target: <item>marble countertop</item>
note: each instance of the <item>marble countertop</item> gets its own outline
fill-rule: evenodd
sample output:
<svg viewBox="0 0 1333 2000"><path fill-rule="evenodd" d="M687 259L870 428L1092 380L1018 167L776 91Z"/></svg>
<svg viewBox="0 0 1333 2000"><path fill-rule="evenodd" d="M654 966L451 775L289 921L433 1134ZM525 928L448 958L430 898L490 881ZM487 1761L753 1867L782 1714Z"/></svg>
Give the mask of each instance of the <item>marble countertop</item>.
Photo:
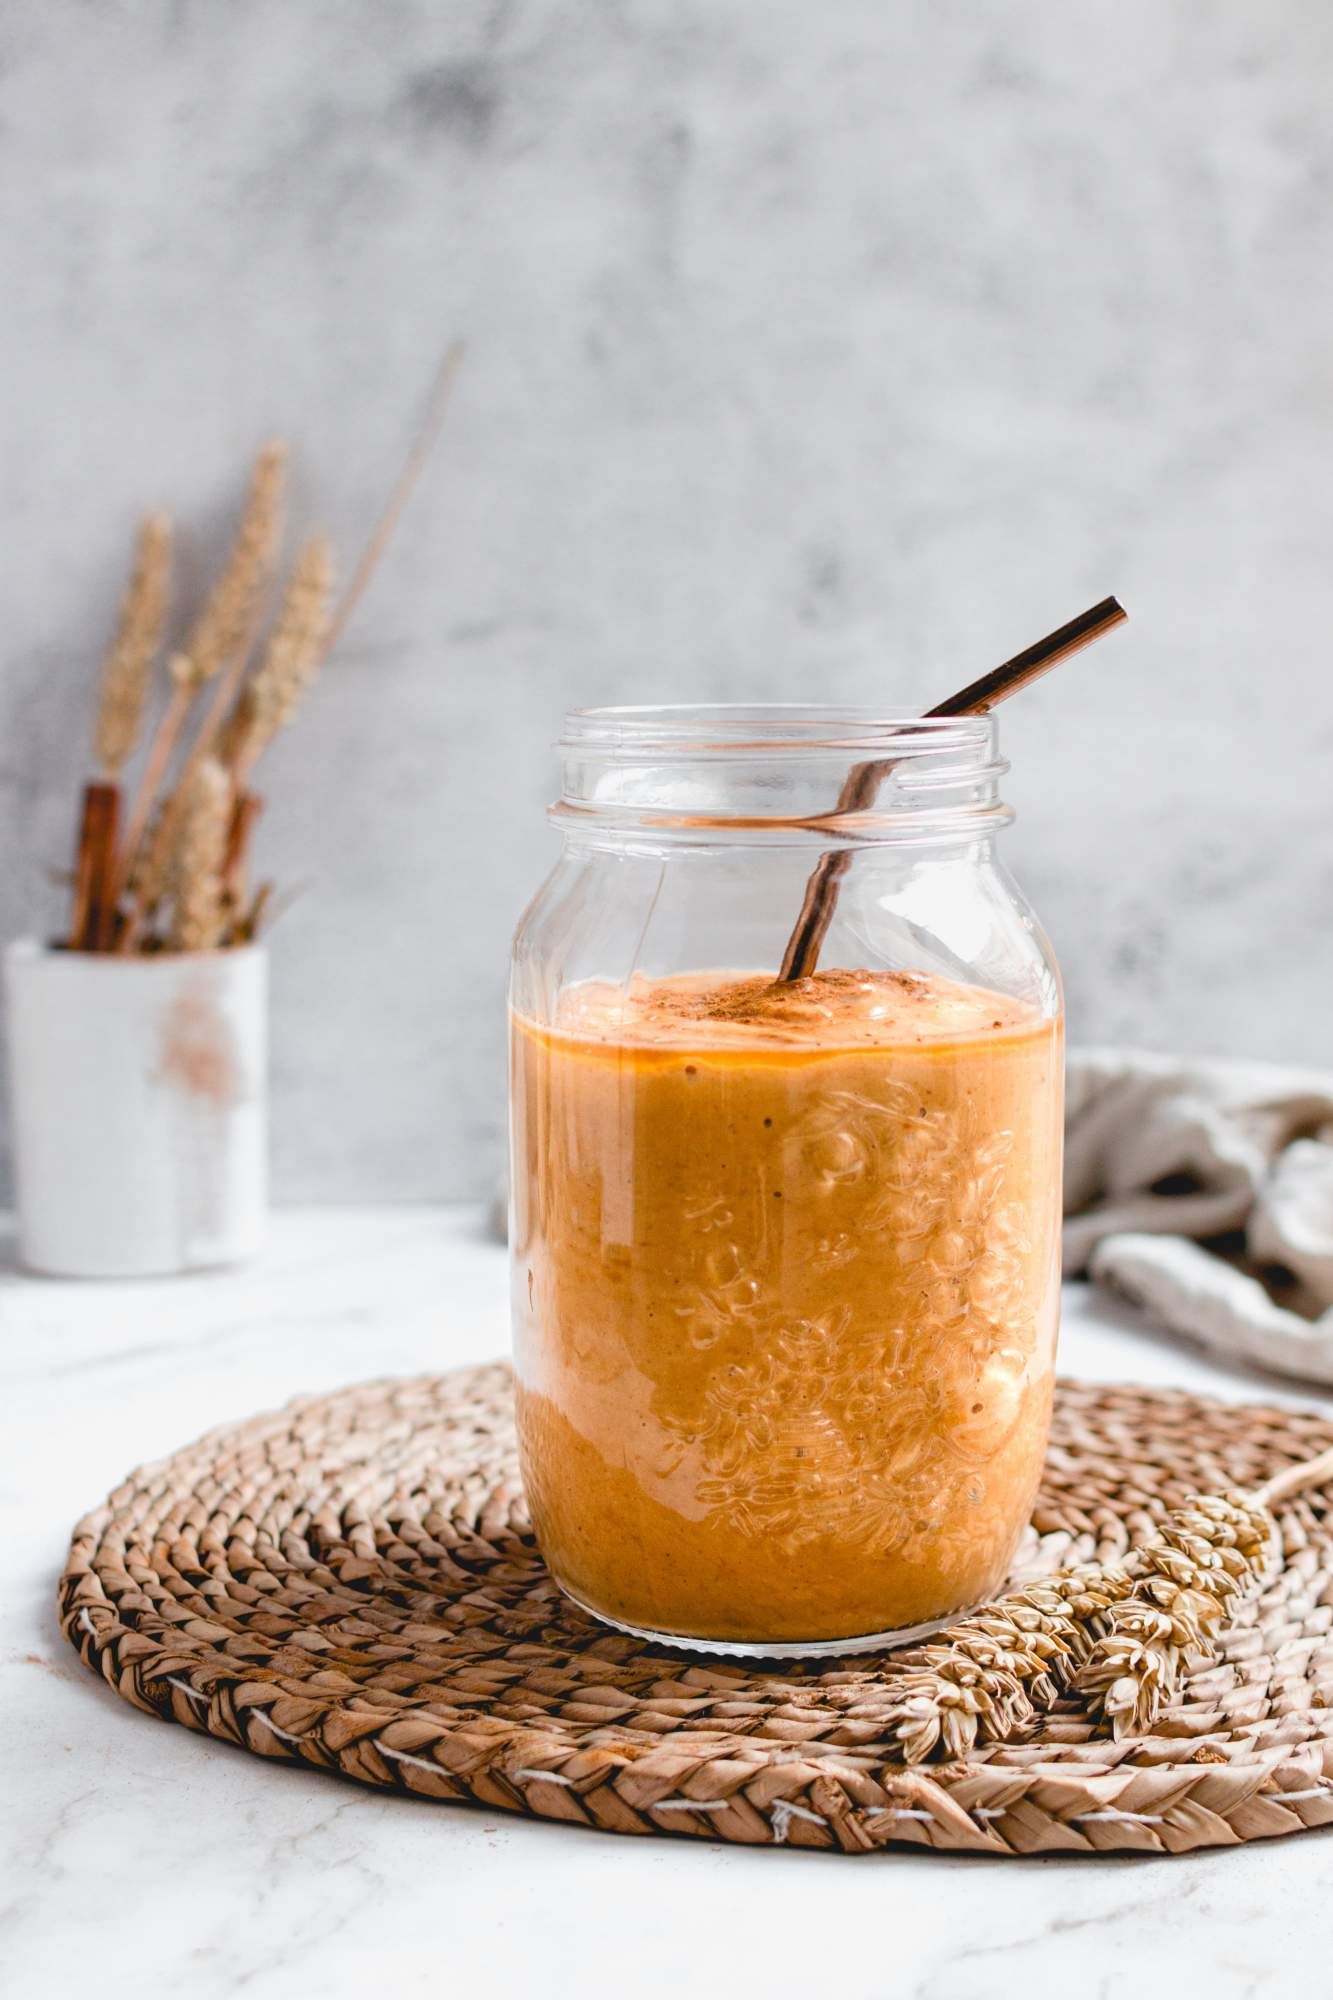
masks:
<svg viewBox="0 0 1333 2000"><path fill-rule="evenodd" d="M0 1868L0 1974L16 1999L41 2000L91 1980L100 2000L157 1990L204 2000L244 1993L256 2000L554 1991L655 2000L744 1989L772 2000L819 1991L862 2000L985 2000L1013 1992L1139 1999L1142 1991L1214 2000L1308 1992L1310 1955L1324 1949L1333 1842L1321 1834L1169 1859L991 1861L909 1852L863 1858L619 1838L366 1791L155 1723L122 1703L79 1665L54 1623L53 1589L72 1522L136 1463L165 1453L212 1425L361 1377L412 1372L495 1356L507 1346L504 1258L471 1208L291 1211L278 1217L266 1257L242 1273L142 1284L71 1284L0 1272L0 1548L3 1552L3 1862ZM1073 1286L1067 1291L1063 1367L1089 1377L1189 1384L1226 1396L1330 1404L1214 1365L1148 1332L1129 1314Z"/></svg>

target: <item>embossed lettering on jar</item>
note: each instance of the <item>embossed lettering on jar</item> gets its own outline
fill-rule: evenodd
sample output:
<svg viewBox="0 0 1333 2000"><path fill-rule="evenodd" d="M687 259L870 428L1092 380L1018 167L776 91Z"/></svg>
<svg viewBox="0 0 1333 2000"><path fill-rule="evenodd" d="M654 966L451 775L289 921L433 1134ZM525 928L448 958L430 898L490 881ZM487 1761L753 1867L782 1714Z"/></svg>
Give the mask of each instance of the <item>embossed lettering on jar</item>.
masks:
<svg viewBox="0 0 1333 2000"><path fill-rule="evenodd" d="M749 1653L830 1652L927 1628L992 1592L1005 1576L1027 1520L1047 1440L1057 1316L1062 1067L1059 979L1035 919L996 857L993 839L1006 820L992 720L896 721L849 710L581 711L566 724L561 859L519 927L511 989L512 1265L521 1458L535 1529L551 1571L570 1596L607 1622L674 1642ZM829 851L851 853L816 971L784 984L777 973L810 869ZM832 809L850 764L873 759L886 767L873 805L838 819Z"/></svg>

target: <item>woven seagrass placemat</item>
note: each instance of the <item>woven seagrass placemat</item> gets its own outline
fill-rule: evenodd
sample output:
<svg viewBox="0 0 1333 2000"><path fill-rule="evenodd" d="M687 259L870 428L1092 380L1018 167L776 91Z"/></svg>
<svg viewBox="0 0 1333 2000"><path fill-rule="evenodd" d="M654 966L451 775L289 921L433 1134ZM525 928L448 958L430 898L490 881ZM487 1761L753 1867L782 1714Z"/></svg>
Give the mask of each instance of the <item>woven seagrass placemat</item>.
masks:
<svg viewBox="0 0 1333 2000"><path fill-rule="evenodd" d="M904 1769L876 1720L887 1696L882 1664L872 1656L767 1669L700 1661L607 1632L561 1598L533 1545L515 1466L509 1370L498 1364L431 1379L365 1384L223 1429L131 1477L77 1527L59 1591L62 1627L85 1661L135 1706L271 1758L299 1761L377 1786L628 1833L661 1833L855 1852L906 1844L1002 1856L1057 1852L1175 1852L1299 1831L1333 1820L1333 1495L1318 1490L1280 1509L1286 1562L1273 1586L1239 1614L1219 1663L1196 1674L1152 1737L1113 1743L1071 1705L1053 1712L1036 1738L927 1768ZM1115 1557L1192 1491L1251 1485L1333 1443L1333 1423L1322 1417L1144 1389L1061 1384L1047 1468L1034 1515L1039 1565Z"/></svg>

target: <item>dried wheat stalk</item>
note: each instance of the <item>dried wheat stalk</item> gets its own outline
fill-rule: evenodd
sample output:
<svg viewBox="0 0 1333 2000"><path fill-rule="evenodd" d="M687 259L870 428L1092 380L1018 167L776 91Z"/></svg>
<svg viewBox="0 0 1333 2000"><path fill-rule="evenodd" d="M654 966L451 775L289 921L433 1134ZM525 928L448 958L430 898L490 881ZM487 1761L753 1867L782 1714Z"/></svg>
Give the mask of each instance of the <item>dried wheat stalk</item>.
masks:
<svg viewBox="0 0 1333 2000"><path fill-rule="evenodd" d="M424 468L444 422L465 351L462 341L451 342L440 364L427 403L425 414L380 516L362 550L330 625L325 650L330 652L339 641L356 610Z"/></svg>
<svg viewBox="0 0 1333 2000"><path fill-rule="evenodd" d="M1261 1589L1281 1544L1272 1510L1279 1501L1319 1485L1333 1475L1333 1451L1285 1469L1254 1492L1195 1497L1171 1515L1165 1528L1140 1554L1140 1577L1132 1597L1116 1609L1073 1685L1119 1737L1149 1729L1177 1693L1187 1672L1215 1656L1221 1635L1234 1609Z"/></svg>
<svg viewBox="0 0 1333 2000"><path fill-rule="evenodd" d="M271 572L280 535L288 453L285 443L275 439L264 445L255 461L245 508L224 568L197 617L180 651L171 657L171 672L179 687L193 690L211 678L248 644L264 589Z"/></svg>
<svg viewBox="0 0 1333 2000"><path fill-rule="evenodd" d="M172 891L181 796L178 791L159 803L155 809L134 861L126 887L128 899L143 922L150 923L157 910Z"/></svg>
<svg viewBox="0 0 1333 2000"><path fill-rule="evenodd" d="M262 659L243 692L223 741L239 785L244 785L255 762L278 731L290 722L320 663L329 626L333 573L332 550L326 536L311 537L299 551Z"/></svg>
<svg viewBox="0 0 1333 2000"><path fill-rule="evenodd" d="M1056 1698L1091 1651L1101 1617L1134 1586L1128 1569L1087 1564L1061 1571L1002 1596L923 1645L890 1661L897 1698L887 1715L887 1731L898 1739L906 1763L920 1763L938 1754L952 1759L965 1754L978 1743L1009 1741L1025 1732Z"/></svg>
<svg viewBox="0 0 1333 2000"><path fill-rule="evenodd" d="M179 845L175 860L173 948L187 952L214 949L223 942L226 925L224 869L232 796L231 778L217 758L207 757L199 762L181 811Z"/></svg>
<svg viewBox="0 0 1333 2000"><path fill-rule="evenodd" d="M1092 1713L1108 1723L1115 1737L1147 1732L1178 1691L1188 1669L1213 1653L1229 1617L1241 1600L1257 1593L1269 1568L1277 1527L1266 1507L1241 1492L1224 1495L1196 1496L1172 1513L1160 1535L1139 1553L1139 1573L1132 1593L1110 1611L1105 1630L1074 1677L1071 1690L1085 1701Z"/></svg>
<svg viewBox="0 0 1333 2000"><path fill-rule="evenodd" d="M117 903L139 865L140 845L198 688L226 667L227 694L225 706L229 706L260 618L263 597L281 533L288 447L279 440L263 446L252 470L247 502L225 567L181 650L170 661L173 685L170 698L153 736L127 828L115 893ZM199 756L211 748L219 718L215 708L206 722L207 740L198 739L177 785L178 792L192 781ZM133 949L141 928L133 917L119 939L119 949Z"/></svg>
<svg viewBox="0 0 1333 2000"><path fill-rule="evenodd" d="M247 882L250 843L263 801L247 787L253 767L275 733L291 719L326 650L333 568L331 545L324 536L311 537L299 551L262 658L215 737L217 753L232 775L235 793L228 838L224 883L234 942L239 940L248 897Z"/></svg>
<svg viewBox="0 0 1333 2000"><path fill-rule="evenodd" d="M227 711L234 700L248 661L246 652L240 652L220 677L172 790L156 804L151 829L126 846L126 880L120 894L128 894L130 907L121 925L115 948L124 954L139 949L160 900L174 885L181 824L199 770L204 762L214 757Z"/></svg>
<svg viewBox="0 0 1333 2000"><path fill-rule="evenodd" d="M1170 1514L1161 1530L1115 1565L1081 1565L1010 1593L892 1663L899 1694L887 1720L907 1763L963 1755L978 1743L1009 1741L1025 1733L1061 1694L1078 1696L1119 1736L1149 1730L1190 1672L1214 1654L1231 1612L1263 1587L1280 1541L1272 1510L1277 1502L1333 1478L1332 1451L1287 1469L1254 1492L1193 1496Z"/></svg>
<svg viewBox="0 0 1333 2000"><path fill-rule="evenodd" d="M171 554L171 522L164 512L146 514L139 527L133 569L123 597L116 634L104 664L95 734L95 751L101 770L111 777L120 773L139 740L150 670L160 644L166 615Z"/></svg>
<svg viewBox="0 0 1333 2000"><path fill-rule="evenodd" d="M122 843L100 797L84 803L84 823L96 836L77 872L72 944L127 953L160 946L159 914L170 897L177 904L170 934L179 949L184 935L219 933L218 942L245 943L267 912L268 887L250 902L246 851L262 802L244 786L247 774L276 731L287 723L360 602L442 425L464 350L455 341L442 360L424 415L397 479L336 607L331 605L332 563L328 541L315 536L301 549L261 664L247 687L246 676L280 539L288 450L280 441L264 445L252 470L247 500L225 565L181 648L169 659L171 690L148 747ZM118 772L134 748L141 725L147 676L161 636L170 532L164 517L152 516L141 528L139 557L106 673L96 740L105 771ZM221 919L205 906L205 854L212 855L213 826L204 805L220 793L215 763L227 779L230 807L221 874ZM186 752L178 752L202 685L216 683Z"/></svg>

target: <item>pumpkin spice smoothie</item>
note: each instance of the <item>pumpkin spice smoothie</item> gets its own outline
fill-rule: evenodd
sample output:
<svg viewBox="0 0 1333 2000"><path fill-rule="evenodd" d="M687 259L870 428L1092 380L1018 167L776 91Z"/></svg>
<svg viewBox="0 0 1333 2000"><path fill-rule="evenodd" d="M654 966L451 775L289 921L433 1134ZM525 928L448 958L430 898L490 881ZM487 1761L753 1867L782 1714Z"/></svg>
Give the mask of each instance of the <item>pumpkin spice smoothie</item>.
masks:
<svg viewBox="0 0 1333 2000"><path fill-rule="evenodd" d="M1049 1417L1058 1296L1061 1028L1027 1003L926 973L827 971L789 982L723 972L572 985L561 994L551 1027L513 1015L516 1344L522 1465L538 1538L556 1580L600 1616L641 1630L744 1645L850 1639L934 1621L991 1593L1006 1574L1039 1478Z"/></svg>

